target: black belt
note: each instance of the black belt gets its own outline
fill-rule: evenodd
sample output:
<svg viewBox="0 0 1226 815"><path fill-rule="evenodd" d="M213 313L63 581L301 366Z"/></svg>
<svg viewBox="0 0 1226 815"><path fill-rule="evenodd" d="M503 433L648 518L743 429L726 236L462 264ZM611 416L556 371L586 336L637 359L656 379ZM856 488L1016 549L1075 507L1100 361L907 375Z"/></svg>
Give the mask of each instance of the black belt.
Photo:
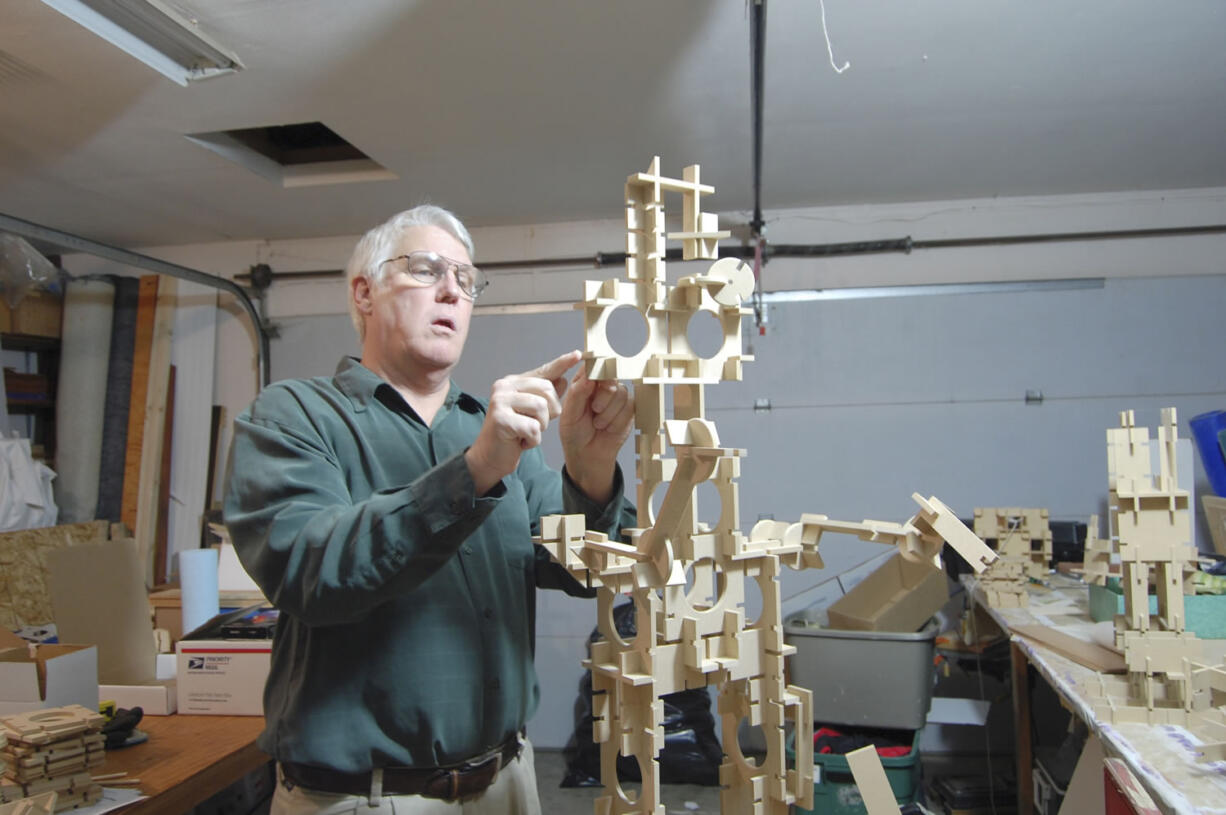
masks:
<svg viewBox="0 0 1226 815"><path fill-rule="evenodd" d="M399 767L385 767L382 772L382 793L392 795L417 795L451 801L469 798L483 793L494 781L499 771L517 758L521 749L520 737L516 733L499 746L482 755L454 766L421 768ZM372 792L372 776L370 772L348 773L310 765L280 762L284 778L293 785L312 790L336 794L367 795Z"/></svg>

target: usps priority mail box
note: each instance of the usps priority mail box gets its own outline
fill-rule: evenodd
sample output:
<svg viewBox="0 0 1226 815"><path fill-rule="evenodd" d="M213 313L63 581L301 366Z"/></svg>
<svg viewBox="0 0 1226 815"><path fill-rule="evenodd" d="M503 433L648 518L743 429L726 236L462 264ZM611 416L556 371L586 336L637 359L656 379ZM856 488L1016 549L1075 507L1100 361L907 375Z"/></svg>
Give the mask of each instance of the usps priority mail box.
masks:
<svg viewBox="0 0 1226 815"><path fill-rule="evenodd" d="M263 715L263 691L269 670L271 655L271 640L181 640L176 644L177 666L178 710L179 714Z"/></svg>

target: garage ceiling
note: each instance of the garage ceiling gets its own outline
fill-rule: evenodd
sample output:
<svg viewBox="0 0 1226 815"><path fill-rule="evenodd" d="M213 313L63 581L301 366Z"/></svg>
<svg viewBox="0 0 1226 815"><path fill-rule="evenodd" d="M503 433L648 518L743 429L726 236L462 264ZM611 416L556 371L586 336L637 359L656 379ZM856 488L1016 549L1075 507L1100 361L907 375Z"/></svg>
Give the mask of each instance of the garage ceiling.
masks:
<svg viewBox="0 0 1226 815"><path fill-rule="evenodd" d="M620 217L622 182L659 153L666 173L696 162L717 190L712 209L746 213L753 207L748 5L730 0L359 0L168 0L241 58L245 71L180 87L37 0L4 0L0 29L0 212L122 247L355 234L403 207L428 199L453 208L473 226ZM825 32L818 0L774 0L767 16L762 204L766 210L804 206L1226 186L1226 3L1214 0L1167 3L1089 0L1074 3L973 0L825 0ZM320 121L395 176L344 184L285 186L207 149L188 135Z"/></svg>

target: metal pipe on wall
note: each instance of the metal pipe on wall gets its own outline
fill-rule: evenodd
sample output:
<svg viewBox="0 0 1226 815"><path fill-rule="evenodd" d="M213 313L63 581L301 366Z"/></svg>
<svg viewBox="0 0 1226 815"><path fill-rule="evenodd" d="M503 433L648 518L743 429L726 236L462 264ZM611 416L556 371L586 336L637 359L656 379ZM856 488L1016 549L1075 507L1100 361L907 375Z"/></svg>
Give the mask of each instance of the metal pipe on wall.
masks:
<svg viewBox="0 0 1226 815"><path fill-rule="evenodd" d="M108 245L0 213L0 229L27 238L54 245L66 250L82 252L117 262L132 267L185 280L225 291L236 297L251 319L257 338L258 387L267 386L270 381L269 356L269 338L257 311L244 289L231 281L193 269Z"/></svg>
<svg viewBox="0 0 1226 815"><path fill-rule="evenodd" d="M1178 237L1226 233L1226 223L1197 226L1063 233L923 240L915 240L909 236L893 239L817 244L765 244L765 255L771 258L834 257L897 252L907 254L915 250L961 248L1080 241ZM481 268L489 271L541 268L599 268L624 264L626 256L625 252L597 252L591 255L480 262ZM343 275L343 270L268 272L268 280L322 278ZM750 245L724 245L719 247L719 256L753 259L756 247ZM682 260L681 249L667 249L665 259L671 261ZM239 273L234 279L251 279L250 273Z"/></svg>

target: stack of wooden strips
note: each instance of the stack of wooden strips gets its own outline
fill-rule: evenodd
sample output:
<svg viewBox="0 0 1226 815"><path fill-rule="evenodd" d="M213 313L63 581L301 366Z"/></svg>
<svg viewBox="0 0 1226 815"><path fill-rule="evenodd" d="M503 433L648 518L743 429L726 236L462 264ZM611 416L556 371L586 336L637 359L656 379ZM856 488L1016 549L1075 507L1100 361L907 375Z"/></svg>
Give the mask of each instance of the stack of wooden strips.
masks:
<svg viewBox="0 0 1226 815"><path fill-rule="evenodd" d="M57 796L55 792L50 792L7 803L0 803L0 815L52 815L56 810Z"/></svg>
<svg viewBox="0 0 1226 815"><path fill-rule="evenodd" d="M104 737L100 731L105 721L101 715L80 705L44 709L23 714L0 717L0 736L6 741L0 754L5 765L3 778L0 782L0 803L56 792L55 812L97 802L102 797L102 787L93 780L88 770L101 765L105 760Z"/></svg>

